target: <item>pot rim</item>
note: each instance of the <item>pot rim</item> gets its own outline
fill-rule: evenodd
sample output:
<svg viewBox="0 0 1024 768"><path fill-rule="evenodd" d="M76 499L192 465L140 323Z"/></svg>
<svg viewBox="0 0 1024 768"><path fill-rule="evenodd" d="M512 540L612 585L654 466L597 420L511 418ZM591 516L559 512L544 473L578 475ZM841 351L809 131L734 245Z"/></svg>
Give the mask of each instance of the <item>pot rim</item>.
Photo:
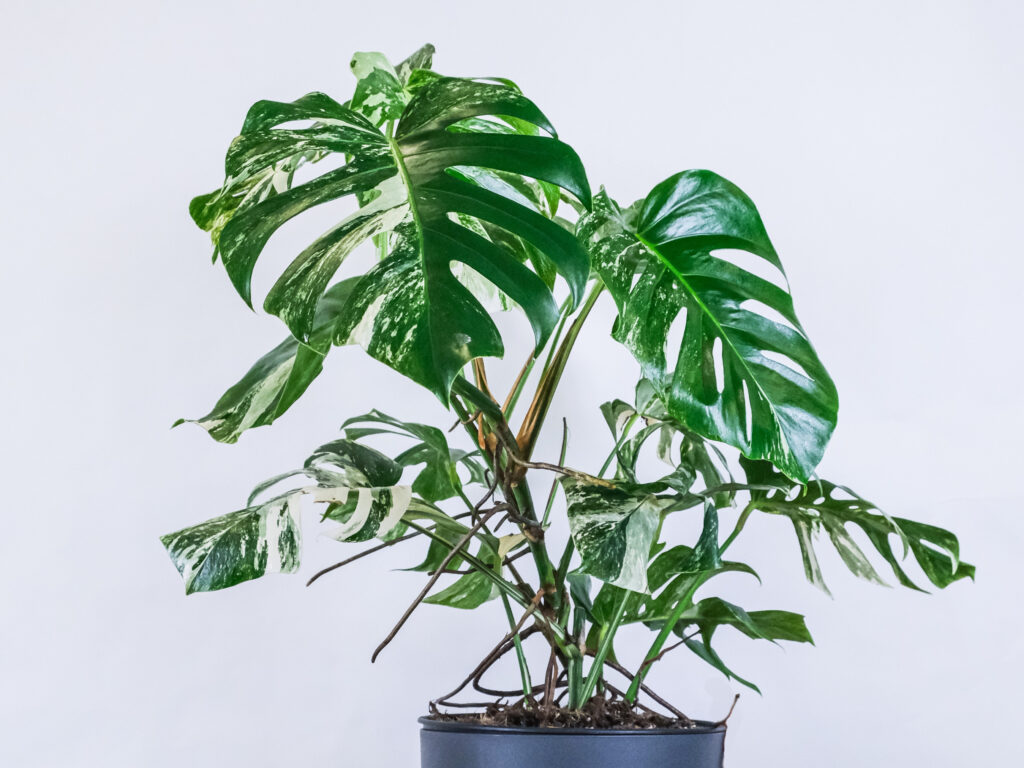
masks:
<svg viewBox="0 0 1024 768"><path fill-rule="evenodd" d="M502 735L537 735L541 736L580 735L612 737L659 735L664 736L688 736L724 733L727 726L708 721L696 720L696 727L692 728L613 729L583 728L554 728L519 726L501 726L455 721L444 721L435 719L430 716L423 716L418 718L423 730L456 733L464 733Z"/></svg>

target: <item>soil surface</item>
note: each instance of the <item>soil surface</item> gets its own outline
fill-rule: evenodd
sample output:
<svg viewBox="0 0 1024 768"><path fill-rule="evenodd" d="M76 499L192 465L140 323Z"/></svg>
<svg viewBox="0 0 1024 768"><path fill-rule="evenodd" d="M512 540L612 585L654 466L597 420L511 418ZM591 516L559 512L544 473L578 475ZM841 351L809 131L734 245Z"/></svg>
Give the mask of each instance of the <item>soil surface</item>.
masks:
<svg viewBox="0 0 1024 768"><path fill-rule="evenodd" d="M512 705L492 704L483 712L463 713L441 712L432 707L430 718L439 721L468 723L493 726L554 728L584 728L629 730L670 729L686 729L696 727L691 719L670 717L642 708L634 708L623 700L609 700L596 695L578 711L559 707L544 708L538 705L526 706L522 701Z"/></svg>

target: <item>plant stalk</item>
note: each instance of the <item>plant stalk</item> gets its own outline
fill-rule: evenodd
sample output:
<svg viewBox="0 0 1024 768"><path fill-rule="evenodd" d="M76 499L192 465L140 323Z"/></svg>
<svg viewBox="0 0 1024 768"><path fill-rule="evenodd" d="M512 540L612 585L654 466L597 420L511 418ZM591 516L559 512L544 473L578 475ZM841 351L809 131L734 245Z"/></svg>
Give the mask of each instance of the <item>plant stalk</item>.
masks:
<svg viewBox="0 0 1024 768"><path fill-rule="evenodd" d="M543 373L532 402L521 426L517 438L521 456L524 460L529 460L568 359L585 321L604 289L603 283L598 282L592 289L549 365Z"/></svg>
<svg viewBox="0 0 1024 768"><path fill-rule="evenodd" d="M528 701L532 691L532 683L529 671L528 663L524 651L519 630L508 597L503 593L501 597L509 623L521 676L522 685L525 699Z"/></svg>
<svg viewBox="0 0 1024 768"><path fill-rule="evenodd" d="M639 693L642 683L653 663L658 657L668 639L671 635L682 614L691 606L693 597L698 589L708 579L706 575L701 574L695 577L694 582L677 604L668 618L646 655L644 661L630 685L626 694L626 699L631 703L635 702Z"/></svg>
<svg viewBox="0 0 1024 768"><path fill-rule="evenodd" d="M602 677L605 660L610 652L615 635L624 615L627 604L631 595L630 590L623 590L623 596L617 607L611 622L602 628L600 641L595 658L579 695L580 699L577 706L582 706L593 694L596 688L598 680Z"/></svg>

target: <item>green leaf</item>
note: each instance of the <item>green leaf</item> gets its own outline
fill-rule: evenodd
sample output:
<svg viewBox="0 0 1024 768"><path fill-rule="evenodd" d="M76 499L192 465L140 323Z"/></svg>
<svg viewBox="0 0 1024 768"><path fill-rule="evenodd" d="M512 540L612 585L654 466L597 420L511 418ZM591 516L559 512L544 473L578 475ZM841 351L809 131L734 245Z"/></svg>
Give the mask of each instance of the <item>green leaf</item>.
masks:
<svg viewBox="0 0 1024 768"><path fill-rule="evenodd" d="M317 448L301 469L278 475L257 486L250 494L249 507L164 536L161 540L185 581L187 593L222 589L275 571L291 573L297 570L299 562L300 522L298 500L304 495L328 506L323 517L342 523L325 535L340 541L359 542L391 536L407 516L425 518L435 521L451 521L448 517L412 497L412 488L399 484L403 467L374 449L348 440L337 440ZM315 484L292 489L259 504L252 503L256 498L278 483L297 476L313 480Z"/></svg>
<svg viewBox="0 0 1024 768"><path fill-rule="evenodd" d="M353 425L362 424L382 424L417 440L416 444L394 459L401 466L425 465L413 483L412 489L420 497L432 503L454 497L462 487L456 468L458 458L454 458L444 433L438 428L423 424L401 421L374 409L369 413L346 420L342 427L350 438L393 431L388 429L358 428Z"/></svg>
<svg viewBox="0 0 1024 768"><path fill-rule="evenodd" d="M733 184L708 171L685 171L657 185L635 212L622 212L602 192L595 200L593 213L581 218L578 235L589 244L594 267L615 299L619 314L612 335L631 351L673 415L692 431L737 447L748 457L769 459L795 480L806 481L819 461L835 425L838 403L835 388L799 323L788 290L710 253L716 249L741 249L761 258L785 277L753 203ZM683 323L683 337L675 361L667 359L665 346L675 322Z"/></svg>
<svg viewBox="0 0 1024 768"><path fill-rule="evenodd" d="M828 592L814 548L814 537L823 530L827 534L847 568L857 576L876 583L884 583L863 551L846 530L850 524L860 528L876 551L886 561L900 585L921 591L902 568L901 561L910 550L930 582L941 589L963 578L974 578L975 567L961 561L957 537L945 529L887 515L876 506L847 488L824 480L813 480L806 486L785 485L777 490L755 492L753 502L760 511L787 516L793 523L801 549L806 575L811 583ZM785 479L765 463L743 460L749 483L781 485ZM897 555L890 540L894 537L904 545L903 558Z"/></svg>
<svg viewBox="0 0 1024 768"><path fill-rule="evenodd" d="M567 512L572 538L582 560L580 571L620 588L644 593L648 591L647 570L649 558L661 511L672 503L648 493L631 493L625 486L609 487L577 481L571 478L562 478L561 482L567 499Z"/></svg>
<svg viewBox="0 0 1024 768"><path fill-rule="evenodd" d="M401 570L414 572L430 573L438 569L449 553L463 536L467 529L455 520L437 521L434 531L436 537L430 539L424 560L418 565ZM449 568L456 569L460 567L463 562L461 556L457 555L447 564Z"/></svg>
<svg viewBox="0 0 1024 768"><path fill-rule="evenodd" d="M651 438L657 437L657 456L674 468L671 472L649 485L661 485L683 495L688 492L700 475L706 489L717 486L730 480L725 459L712 444L688 430L670 415L652 385L645 379L641 379L636 388L635 405L630 405L621 400L606 402L600 408L618 446L616 453L617 477L632 483L640 483L637 470L641 451ZM725 507L731 505L733 493L719 492L712 496L716 506ZM679 442L678 452L672 452L673 445L677 437ZM700 497L692 496L692 506L700 502Z"/></svg>
<svg viewBox="0 0 1024 768"><path fill-rule="evenodd" d="M472 610L497 597L500 593L497 587L484 573L474 572L462 576L449 586L439 592L425 598L422 602L467 610Z"/></svg>
<svg viewBox="0 0 1024 768"><path fill-rule="evenodd" d="M781 610L762 610L760 611L750 611L747 616L753 621L762 637L767 639L794 642L801 642L813 644L813 639L807 627L803 615Z"/></svg>
<svg viewBox="0 0 1024 768"><path fill-rule="evenodd" d="M162 542L184 581L187 594L223 589L273 572L292 573L298 569L300 554L299 510L295 498L290 495L260 505L249 507L161 537Z"/></svg>
<svg viewBox="0 0 1024 768"><path fill-rule="evenodd" d="M960 561L958 538L948 530L902 518L893 519L906 538L915 558L927 577L933 584L941 589L963 578L974 579L975 566ZM873 543L880 538L874 536Z"/></svg>
<svg viewBox="0 0 1024 768"><path fill-rule="evenodd" d="M714 634L720 626L732 626L747 636L755 639L778 640L813 643L802 616L791 612L774 610L748 612L738 606L718 598L707 598L697 603L684 613L674 630L679 637L686 638L686 646L703 660L729 677L760 693L756 685L738 675L729 669L710 645ZM692 631L688 629L695 626L701 637L699 641L690 637Z"/></svg>
<svg viewBox="0 0 1024 768"><path fill-rule="evenodd" d="M350 106L365 116L377 127L388 121L398 119L405 107L408 100L408 96L395 69L381 53L355 53L350 66L358 81Z"/></svg>
<svg viewBox="0 0 1024 768"><path fill-rule="evenodd" d="M401 523L413 500L413 490L408 486L400 484L403 469L401 465L374 449L349 440L341 439L322 445L306 460L302 473L318 482L318 487L309 490L314 501L325 502L329 505L323 517L343 524L324 533L327 537L344 542L361 542L386 536Z"/></svg>
<svg viewBox="0 0 1024 768"><path fill-rule="evenodd" d="M738 675L729 668L725 664L711 645L710 638L703 638L699 640L695 639L686 640L685 646L693 653L726 676L726 678L735 680L745 686L760 694L760 689L753 683Z"/></svg>
<svg viewBox="0 0 1024 768"><path fill-rule="evenodd" d="M802 615L790 612L777 610L748 612L736 605L716 597L711 597L700 601L682 615L675 631L682 637L685 633L684 626L696 626L703 633L709 636L720 626L732 626L752 639L783 640L794 642L813 642Z"/></svg>
<svg viewBox="0 0 1024 768"><path fill-rule="evenodd" d="M500 592L493 580L485 573L475 570L470 573L462 575L446 588L424 599L427 603L467 610L474 609L499 596ZM486 544L482 544L477 555L477 560L497 570L498 556L494 549Z"/></svg>
<svg viewBox="0 0 1024 768"><path fill-rule="evenodd" d="M400 81L407 87L416 70L429 70L432 64L433 56L436 50L432 44L428 43L418 49L395 67L396 73Z"/></svg>
<svg viewBox="0 0 1024 768"><path fill-rule="evenodd" d="M705 571L695 570L695 565L699 559L694 549L681 545L671 548L660 554L652 563L648 573L653 596L646 599L638 609L633 621L642 621L653 627L664 621L670 616L681 600L686 599L695 583L703 583L717 575L730 572L745 573L761 580L756 571L747 564L731 561L721 561L716 568Z"/></svg>
<svg viewBox="0 0 1024 768"><path fill-rule="evenodd" d="M303 344L290 336L256 362L240 381L227 390L209 413L197 419L179 419L174 426L184 423L195 423L202 427L217 441L234 444L245 430L271 424L286 411L305 391L322 370L324 358L331 344L334 324L357 282L356 277L333 285L319 301L313 332L308 343Z"/></svg>
<svg viewBox="0 0 1024 768"><path fill-rule="evenodd" d="M343 487L335 489L323 489L314 494L313 500L330 503L326 517L343 522L338 528L327 531L324 535L337 541L353 543L384 537L400 524L412 501L412 490L409 486L396 485L388 487Z"/></svg>
<svg viewBox="0 0 1024 768"><path fill-rule="evenodd" d="M370 354L430 389L445 403L454 376L473 357L504 354L497 328L478 300L453 272L452 263L472 270L521 307L533 327L537 348L546 341L559 317L549 286L505 247L456 221L468 218L503 231L542 255L566 280L578 300L589 274L589 258L573 235L535 209L485 188L465 175L465 168L483 168L512 177L557 185L589 204L590 193L580 160L568 146L550 136L448 130L460 121L497 115L504 123L554 131L534 104L507 85L439 77L418 88L403 108L393 138L381 132L374 121L391 121L407 92L397 90L430 55L423 51L401 72L392 70L382 57L356 56L356 73L362 75L352 106L344 106L321 94L311 94L292 103L260 102L252 108L227 157L227 177L220 191L195 199L191 209L196 222L214 236L215 248L239 294L251 304L251 277L257 259L274 231L311 207L353 194L362 206L310 245L288 266L266 296L265 310L282 318L297 339L309 341L317 303L349 254L361 243L373 238L389 255L358 282L334 332L335 344L360 343ZM331 154L344 157L345 165L295 185L295 169Z"/></svg>
<svg viewBox="0 0 1024 768"><path fill-rule="evenodd" d="M567 231L526 206L447 172L452 167L477 166L529 176L561 185L589 202L589 192L576 154L555 139L537 136L453 132L445 129L462 119L487 114L512 115L549 129L547 121L531 102L506 87L444 79L420 89L399 122L393 146L410 198L412 222L396 231L391 254L365 276L338 338L339 343L360 343L372 355L434 391L444 403L455 375L474 357L503 355L503 346L495 325L470 291L450 271L453 259L470 267L522 307L533 327L536 345L540 349L557 322L558 309L545 283L502 247L451 220L450 214L468 215L510 232L543 252L567 280L576 300L581 295L589 269L586 255Z"/></svg>

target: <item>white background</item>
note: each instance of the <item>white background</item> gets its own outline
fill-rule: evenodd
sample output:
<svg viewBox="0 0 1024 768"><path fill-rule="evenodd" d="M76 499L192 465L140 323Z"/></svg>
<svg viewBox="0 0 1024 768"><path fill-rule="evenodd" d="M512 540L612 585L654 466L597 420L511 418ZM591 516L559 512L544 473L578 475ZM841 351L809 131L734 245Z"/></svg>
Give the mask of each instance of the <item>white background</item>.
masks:
<svg viewBox="0 0 1024 768"><path fill-rule="evenodd" d="M429 39L445 74L511 76L538 102L585 159L592 181L627 203L676 170L706 166L737 182L756 200L790 275L800 315L840 388L840 424L821 471L897 513L958 531L965 558L979 565L978 579L929 597L858 583L832 554L822 556L834 601L804 583L794 536L784 520L756 520L733 552L758 567L766 586L723 580L723 596L750 607L805 611L818 646L774 648L721 632L720 653L765 692L744 694L729 730L729 765L946 766L1019 763L1021 473L1020 257L1023 13L1011 2L701 3L358 3L292 1L284 3L4 3L0 20L2 272L3 527L0 550L0 764L12 766L416 766L416 716L491 647L504 621L495 603L473 616L427 605L372 668L368 654L421 585L420 577L388 570L417 561L416 547L362 562L306 590L304 576L353 550L310 536L302 578L274 576L229 591L187 598L157 539L160 534L239 507L254 482L295 465L349 416L379 405L397 416L447 425L449 418L431 397L355 349L338 349L304 400L273 428L253 431L236 446L217 445L196 427L167 429L177 416L198 416L284 333L278 320L246 310L185 213L189 197L219 185L224 150L252 101L324 90L343 100L351 93L350 53L381 49L397 60ZM610 447L595 405L630 393L637 366L606 336L612 315L606 302L582 337L554 414L568 416L573 435L570 462L591 467ZM693 716L719 717L737 688L679 652L654 673L658 686ZM307 224L283 230L256 274L260 289L332 214L317 212ZM621 647L634 660L648 638L631 634Z"/></svg>

